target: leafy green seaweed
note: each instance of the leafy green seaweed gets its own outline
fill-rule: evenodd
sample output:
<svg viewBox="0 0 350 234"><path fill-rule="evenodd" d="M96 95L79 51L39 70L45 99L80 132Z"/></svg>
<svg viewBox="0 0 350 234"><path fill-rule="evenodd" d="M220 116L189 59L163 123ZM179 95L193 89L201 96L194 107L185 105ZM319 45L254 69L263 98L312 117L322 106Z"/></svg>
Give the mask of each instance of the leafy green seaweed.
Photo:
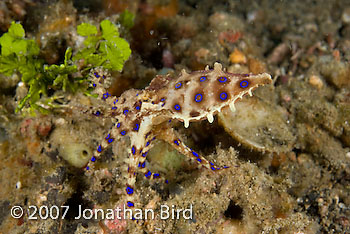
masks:
<svg viewBox="0 0 350 234"><path fill-rule="evenodd" d="M122 71L125 61L129 58L131 51L128 42L124 39L119 37L118 27L108 20L103 20L100 24L100 31L96 26L86 23L79 24L77 28L77 33L82 36L86 37L84 41L84 47L74 54L71 47L66 49L64 60L62 64L47 65L40 57L40 49L34 40L25 38L25 31L20 23L12 22L8 32L3 34L0 38L1 53L0 58L0 73L10 76L16 73L20 73L22 81L29 87L27 95L20 101L16 109L16 112L20 111L27 103L29 106L29 112L34 113L36 109L43 113L48 113L48 109L37 103L43 95L47 96L48 89L68 91L74 92L87 87L80 84L85 82L87 77L73 77L73 73L80 74L88 74L85 71L98 66L102 66L107 69L118 71ZM80 66L82 70L79 71L77 64L82 62L85 66ZM53 106L46 101L46 106ZM55 99L55 97L51 97L48 99Z"/></svg>
<svg viewBox="0 0 350 234"><path fill-rule="evenodd" d="M119 22L127 29L128 29L132 28L134 24L134 20L135 16L131 12L126 9L120 16L119 18Z"/></svg>
<svg viewBox="0 0 350 234"><path fill-rule="evenodd" d="M85 65L89 67L93 67L102 66L107 69L117 71L121 71L125 62L129 57L131 53L131 50L127 41L119 36L119 32L117 27L111 21L107 20L103 20L100 24L100 31L97 30L96 26L86 23L79 25L77 31L79 35L86 37L84 44L86 47L73 56L73 61L83 60Z"/></svg>
<svg viewBox="0 0 350 234"><path fill-rule="evenodd" d="M22 82L28 82L33 75L37 73L36 70L42 65L42 61L37 58L40 50L38 45L32 40L26 39L24 30L21 24L12 22L8 32L3 34L0 38L1 51L0 62L0 72L8 76L12 75L14 72L19 71L22 75Z"/></svg>

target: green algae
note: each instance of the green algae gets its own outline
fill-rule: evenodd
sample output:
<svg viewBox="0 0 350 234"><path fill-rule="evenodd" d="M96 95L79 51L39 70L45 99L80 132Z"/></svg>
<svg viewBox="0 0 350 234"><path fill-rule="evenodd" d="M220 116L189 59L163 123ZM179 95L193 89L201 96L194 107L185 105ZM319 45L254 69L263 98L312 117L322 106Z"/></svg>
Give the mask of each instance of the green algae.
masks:
<svg viewBox="0 0 350 234"><path fill-rule="evenodd" d="M82 72L98 66L102 66L113 71L121 71L125 62L129 57L131 52L128 42L124 39L120 38L117 26L108 20L104 20L100 23L101 29L101 33L97 35L97 27L86 23L79 25L77 30L80 35L88 37L84 42L85 48L75 52L69 46L66 50L63 63L58 65L54 64L50 65L46 64L40 57L40 49L34 40L25 38L25 32L21 24L13 22L10 27L8 33L3 34L0 39L1 50L0 63L0 73L10 76L17 72L20 73L22 82L27 85L29 89L25 97L19 103L16 109L16 113L21 110L28 104L30 113L35 115L35 110L48 114L49 108L55 106L49 104L54 102L57 97L53 96L48 99L46 105L38 104L42 96L49 97L48 90L50 89L68 91L74 93L80 90L83 92L87 90L87 85L82 85L88 77L84 76L79 77L78 72ZM77 66L82 59L85 66Z"/></svg>

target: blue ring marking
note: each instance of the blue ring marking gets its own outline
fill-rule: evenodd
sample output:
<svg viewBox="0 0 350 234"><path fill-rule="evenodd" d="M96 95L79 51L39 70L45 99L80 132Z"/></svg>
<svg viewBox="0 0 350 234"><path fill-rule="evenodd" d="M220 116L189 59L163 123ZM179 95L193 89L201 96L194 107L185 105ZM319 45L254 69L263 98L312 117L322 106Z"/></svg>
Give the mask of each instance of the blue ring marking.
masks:
<svg viewBox="0 0 350 234"><path fill-rule="evenodd" d="M86 168L86 170L89 170L90 169L88 165Z"/></svg>
<svg viewBox="0 0 350 234"><path fill-rule="evenodd" d="M136 106L135 109L140 110L140 106Z"/></svg>
<svg viewBox="0 0 350 234"><path fill-rule="evenodd" d="M245 88L248 87L249 83L247 80L244 80L240 82L240 86L241 88Z"/></svg>
<svg viewBox="0 0 350 234"><path fill-rule="evenodd" d="M158 173L154 173L153 176L153 178L159 178L160 176L160 174Z"/></svg>
<svg viewBox="0 0 350 234"><path fill-rule="evenodd" d="M146 157L146 156L148 152L147 150L145 153L142 153L142 157Z"/></svg>
<svg viewBox="0 0 350 234"><path fill-rule="evenodd" d="M140 124L136 123L134 129L136 131L140 130L139 129L139 125Z"/></svg>
<svg viewBox="0 0 350 234"><path fill-rule="evenodd" d="M123 136L126 134L126 131L124 130L119 133Z"/></svg>
<svg viewBox="0 0 350 234"><path fill-rule="evenodd" d="M110 138L110 134L109 133L105 139L109 139Z"/></svg>
<svg viewBox="0 0 350 234"><path fill-rule="evenodd" d="M152 174L149 170L146 174L145 172L145 177L147 178L151 178L150 177Z"/></svg>
<svg viewBox="0 0 350 234"><path fill-rule="evenodd" d="M104 79L107 77L104 75L101 77Z"/></svg>
<svg viewBox="0 0 350 234"><path fill-rule="evenodd" d="M176 140L174 140L174 143L179 146L179 142Z"/></svg>
<svg viewBox="0 0 350 234"><path fill-rule="evenodd" d="M213 167L210 168L214 171L217 170Z"/></svg>
<svg viewBox="0 0 350 234"><path fill-rule="evenodd" d="M161 106L163 107L165 104L164 102Z"/></svg>
<svg viewBox="0 0 350 234"><path fill-rule="evenodd" d="M126 191L128 195L134 194L133 193L133 188L132 188L129 186L127 186Z"/></svg>
<svg viewBox="0 0 350 234"><path fill-rule="evenodd" d="M133 145L132 147L132 154L135 155L136 151L135 147Z"/></svg>
<svg viewBox="0 0 350 234"><path fill-rule="evenodd" d="M100 154L102 151L102 146L100 144L97 149L97 150Z"/></svg>
<svg viewBox="0 0 350 234"><path fill-rule="evenodd" d="M179 81L175 86L176 89L180 88L182 85L181 81L180 83Z"/></svg>
<svg viewBox="0 0 350 234"><path fill-rule="evenodd" d="M223 76L221 78L220 76L217 80L221 83L225 83L227 81L227 77Z"/></svg>
<svg viewBox="0 0 350 234"><path fill-rule="evenodd" d="M201 76L203 77L200 77L199 81L201 82L205 81L207 77L205 76Z"/></svg>
<svg viewBox="0 0 350 234"><path fill-rule="evenodd" d="M165 182L167 184L170 182L166 179Z"/></svg>
<svg viewBox="0 0 350 234"><path fill-rule="evenodd" d="M117 126L118 129L121 125L121 123L118 123Z"/></svg>
<svg viewBox="0 0 350 234"><path fill-rule="evenodd" d="M128 115L126 114L130 111L127 109L126 108L123 112L123 114Z"/></svg>
<svg viewBox="0 0 350 234"><path fill-rule="evenodd" d="M134 203L129 201L127 201L127 206L130 207L134 207Z"/></svg>
<svg viewBox="0 0 350 234"><path fill-rule="evenodd" d="M177 104L174 106L175 110L179 111L181 109L180 105Z"/></svg>
<svg viewBox="0 0 350 234"><path fill-rule="evenodd" d="M163 102L165 101L165 98L161 98L160 101Z"/></svg>
<svg viewBox="0 0 350 234"><path fill-rule="evenodd" d="M106 99L110 96L108 92L107 92L103 94L103 99Z"/></svg>
<svg viewBox="0 0 350 234"><path fill-rule="evenodd" d="M149 140L146 144L146 147L149 146L150 142Z"/></svg>
<svg viewBox="0 0 350 234"><path fill-rule="evenodd" d="M96 161L96 157L94 155L91 159L92 162L95 162Z"/></svg>
<svg viewBox="0 0 350 234"><path fill-rule="evenodd" d="M192 153L195 157L199 157L199 155L194 151L192 151Z"/></svg>
<svg viewBox="0 0 350 234"><path fill-rule="evenodd" d="M224 166L223 169L229 168L229 166Z"/></svg>
<svg viewBox="0 0 350 234"><path fill-rule="evenodd" d="M99 78L100 76L96 71L94 74L96 78Z"/></svg>
<svg viewBox="0 0 350 234"><path fill-rule="evenodd" d="M143 168L145 167L145 162L142 162L144 163L139 162L138 167Z"/></svg>
<svg viewBox="0 0 350 234"><path fill-rule="evenodd" d="M117 107L113 107L110 109L115 110L117 109Z"/></svg>
<svg viewBox="0 0 350 234"><path fill-rule="evenodd" d="M112 138L108 139L108 143L112 143L114 140L115 139Z"/></svg>
<svg viewBox="0 0 350 234"><path fill-rule="evenodd" d="M197 158L198 163L199 162L203 162L202 161L200 158Z"/></svg>
<svg viewBox="0 0 350 234"><path fill-rule="evenodd" d="M227 94L226 92L222 92L220 95L220 99L224 101L225 100L226 100L228 95Z"/></svg>
<svg viewBox="0 0 350 234"><path fill-rule="evenodd" d="M117 99L112 103L116 104L118 101L118 99Z"/></svg>
<svg viewBox="0 0 350 234"><path fill-rule="evenodd" d="M94 114L96 116L98 116L102 113L100 111L96 111Z"/></svg>
<svg viewBox="0 0 350 234"><path fill-rule="evenodd" d="M210 162L209 161L210 165L214 166L214 163Z"/></svg>
<svg viewBox="0 0 350 234"><path fill-rule="evenodd" d="M203 98L203 95L201 94L196 94L195 97L195 101L197 102L201 102Z"/></svg>
<svg viewBox="0 0 350 234"><path fill-rule="evenodd" d="M93 87L96 87L96 85L97 84L93 83Z"/></svg>

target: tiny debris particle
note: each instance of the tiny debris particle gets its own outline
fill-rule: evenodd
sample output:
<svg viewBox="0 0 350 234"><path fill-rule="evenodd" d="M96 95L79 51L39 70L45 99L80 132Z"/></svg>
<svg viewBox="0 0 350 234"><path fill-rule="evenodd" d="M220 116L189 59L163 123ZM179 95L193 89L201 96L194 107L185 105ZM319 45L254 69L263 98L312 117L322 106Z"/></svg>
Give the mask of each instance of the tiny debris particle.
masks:
<svg viewBox="0 0 350 234"><path fill-rule="evenodd" d="M323 87L323 83L320 77L316 75L312 75L309 79L309 84L310 84L315 87L319 90Z"/></svg>

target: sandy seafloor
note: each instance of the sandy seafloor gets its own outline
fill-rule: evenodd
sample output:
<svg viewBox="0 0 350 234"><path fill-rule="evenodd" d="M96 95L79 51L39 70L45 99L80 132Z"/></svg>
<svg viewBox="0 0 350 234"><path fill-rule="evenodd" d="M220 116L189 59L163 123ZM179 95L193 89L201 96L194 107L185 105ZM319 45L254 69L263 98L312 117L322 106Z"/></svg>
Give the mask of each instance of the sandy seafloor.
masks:
<svg viewBox="0 0 350 234"><path fill-rule="evenodd" d="M122 30L121 34L131 45L132 55L126 63L122 73L113 73L114 81L110 90L116 97L129 88L145 88L156 74L171 74L175 77L182 70L195 71L219 61L231 73L255 73L268 72L274 79L273 84L257 89L252 97L246 97L236 105L237 112L222 111L211 125L206 120L190 124L186 130L182 123L174 121L173 127L187 144L218 165L227 165L231 167L215 173L197 168L169 145L159 140L148 156L147 166L169 180L169 185L149 182L139 174L135 189L139 193L138 207L153 209L158 215L139 224L121 219L110 220L77 218L79 205L85 209L100 208L105 210L123 207L126 167L124 163L129 145L127 138L116 143L103 154L94 173L86 175L83 169L71 161L87 161L112 124L110 120L83 113L82 106L103 107L103 102L81 95L56 91L55 95L62 95L71 107L45 115L30 116L24 113L14 113L18 100L25 95L25 87L17 85L20 79L17 74L10 77L0 76L0 233L237 233L350 233L350 2L346 0L244 1L147 0L143 1L94 0L84 1L5 0L0 2L0 33L6 32L12 20L21 21L29 38L35 38L41 47L41 56L50 64L62 62L62 56L67 46L75 48L77 44L76 26L83 22L98 23L106 17L115 23L120 13L126 8L136 16L132 30ZM31 206L41 207L70 206L64 219L40 218L33 220L26 214L16 219L9 214L14 205L33 212ZM161 205L193 209L193 218L161 219L159 214Z"/></svg>

